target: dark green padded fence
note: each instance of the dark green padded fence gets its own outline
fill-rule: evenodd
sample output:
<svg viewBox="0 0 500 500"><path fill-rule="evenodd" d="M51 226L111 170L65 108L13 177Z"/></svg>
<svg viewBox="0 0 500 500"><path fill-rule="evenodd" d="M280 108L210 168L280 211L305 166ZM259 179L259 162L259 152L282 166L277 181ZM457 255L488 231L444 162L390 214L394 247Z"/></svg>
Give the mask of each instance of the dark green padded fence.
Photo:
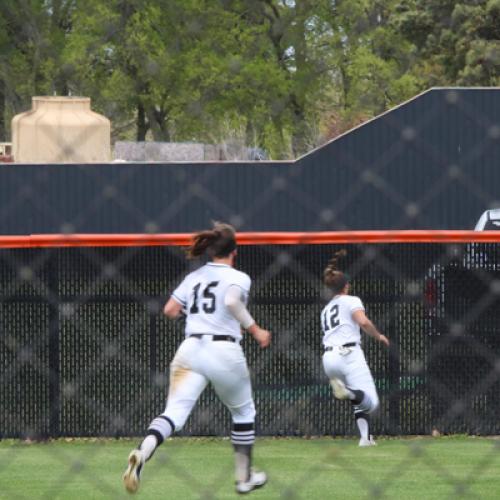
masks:
<svg viewBox="0 0 500 500"><path fill-rule="evenodd" d="M165 319L160 311L170 292L189 269L181 249L176 247L88 248L0 250L0 431L3 437L100 436L141 435L154 416L163 410L168 387L168 365L183 337L182 325ZM500 434L500 247L496 244L407 244L341 245L349 251L344 266L353 278L353 292L364 300L368 315L393 342L390 352L367 337L364 348L381 397L381 409L374 421L375 434L422 434L436 428L443 432ZM237 265L254 279L250 308L257 320L273 332L273 346L263 351L248 337L243 342L253 377L259 433L269 435L333 435L356 434L349 404L333 400L321 363L321 335L318 316L326 297L320 280L323 267L339 245L241 246ZM190 435L227 435L230 424L229 415L210 389L206 390L182 433Z"/></svg>

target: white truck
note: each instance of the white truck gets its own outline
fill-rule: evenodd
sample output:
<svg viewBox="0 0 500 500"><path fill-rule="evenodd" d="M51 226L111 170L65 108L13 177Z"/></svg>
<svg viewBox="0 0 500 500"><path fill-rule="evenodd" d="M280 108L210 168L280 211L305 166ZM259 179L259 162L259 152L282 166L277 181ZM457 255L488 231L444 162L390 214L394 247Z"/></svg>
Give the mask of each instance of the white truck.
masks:
<svg viewBox="0 0 500 500"><path fill-rule="evenodd" d="M474 231L496 230L500 230L500 207L495 209L490 209L485 211L481 216L476 224Z"/></svg>

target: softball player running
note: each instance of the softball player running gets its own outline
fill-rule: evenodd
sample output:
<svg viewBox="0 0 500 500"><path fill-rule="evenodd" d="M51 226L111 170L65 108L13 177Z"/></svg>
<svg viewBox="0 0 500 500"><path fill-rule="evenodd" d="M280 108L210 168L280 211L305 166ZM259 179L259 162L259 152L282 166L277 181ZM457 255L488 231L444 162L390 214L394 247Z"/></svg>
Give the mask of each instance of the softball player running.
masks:
<svg viewBox="0 0 500 500"><path fill-rule="evenodd" d="M349 295L350 284L348 275L337 269L338 259L345 255L345 251L340 251L331 259L323 273L324 283L333 292L333 297L321 312L321 322L323 333L323 344L324 348L323 361L324 370L328 377L336 398L350 400L353 406L354 414L360 434L359 446L364 447L376 444L369 432L369 414L375 411L379 405L379 400L371 373L360 345L361 336L360 329L389 347L389 340L379 332L372 322L366 316L363 304L359 297Z"/></svg>
<svg viewBox="0 0 500 500"><path fill-rule="evenodd" d="M198 398L209 382L232 415L231 439L235 455L236 492L247 493L266 484L267 478L265 473L251 469L252 449L255 440L254 421L256 415L246 360L240 345L242 327L252 335L263 349L270 344L271 334L257 325L245 307L251 284L249 276L233 268L236 251L235 230L227 224L215 223L213 229L196 234L187 256L192 258L207 254L212 260L187 276L172 294L163 311L171 320L186 314L185 339L178 349L170 366L170 377L169 392L165 411L151 422L145 438L138 448L131 452L128 459L128 467L123 477L126 489L133 494L138 490L142 467L164 440L183 427Z"/></svg>

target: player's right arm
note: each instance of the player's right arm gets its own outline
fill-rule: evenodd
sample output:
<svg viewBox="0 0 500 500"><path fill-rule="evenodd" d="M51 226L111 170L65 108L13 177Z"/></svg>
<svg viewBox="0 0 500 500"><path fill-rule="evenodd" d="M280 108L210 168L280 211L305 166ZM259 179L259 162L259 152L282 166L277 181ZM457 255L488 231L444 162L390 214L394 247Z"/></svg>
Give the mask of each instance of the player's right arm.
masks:
<svg viewBox="0 0 500 500"><path fill-rule="evenodd" d="M163 311L166 316L171 319L175 319L179 317L182 313L183 305L178 302L174 297L170 297L166 304L165 305Z"/></svg>
<svg viewBox="0 0 500 500"><path fill-rule="evenodd" d="M385 345L389 347L389 340L385 335L381 334L372 322L366 315L363 309L358 309L352 312L352 318L360 327L365 333L379 341Z"/></svg>
<svg viewBox="0 0 500 500"><path fill-rule="evenodd" d="M178 318L183 315L187 305L188 297L188 287L187 278L185 278L177 288L173 292L171 296L165 305L163 309L164 314L170 319L174 319Z"/></svg>

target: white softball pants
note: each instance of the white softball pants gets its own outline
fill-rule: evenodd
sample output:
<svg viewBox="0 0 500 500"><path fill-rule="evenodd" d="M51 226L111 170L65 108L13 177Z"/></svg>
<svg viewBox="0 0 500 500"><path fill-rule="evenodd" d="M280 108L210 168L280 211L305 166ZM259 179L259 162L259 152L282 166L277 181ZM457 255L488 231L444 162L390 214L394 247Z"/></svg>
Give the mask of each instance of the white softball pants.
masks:
<svg viewBox="0 0 500 500"><path fill-rule="evenodd" d="M365 394L365 398L363 401L363 410L367 413L371 413L377 409L379 405L379 399L372 375L366 361L363 351L360 346L348 348L336 348L323 354L323 366L326 374L330 380L334 378L340 379L349 389L362 390Z"/></svg>
<svg viewBox="0 0 500 500"><path fill-rule="evenodd" d="M233 423L253 423L255 419L255 408L252 393L250 376L245 357L242 349L239 343L224 341L213 341L209 335L201 338L186 338L179 347L170 366L170 381L168 397L164 415L173 421L176 431L180 430L184 425L199 397L206 386L210 382L218 396L231 413Z"/></svg>

